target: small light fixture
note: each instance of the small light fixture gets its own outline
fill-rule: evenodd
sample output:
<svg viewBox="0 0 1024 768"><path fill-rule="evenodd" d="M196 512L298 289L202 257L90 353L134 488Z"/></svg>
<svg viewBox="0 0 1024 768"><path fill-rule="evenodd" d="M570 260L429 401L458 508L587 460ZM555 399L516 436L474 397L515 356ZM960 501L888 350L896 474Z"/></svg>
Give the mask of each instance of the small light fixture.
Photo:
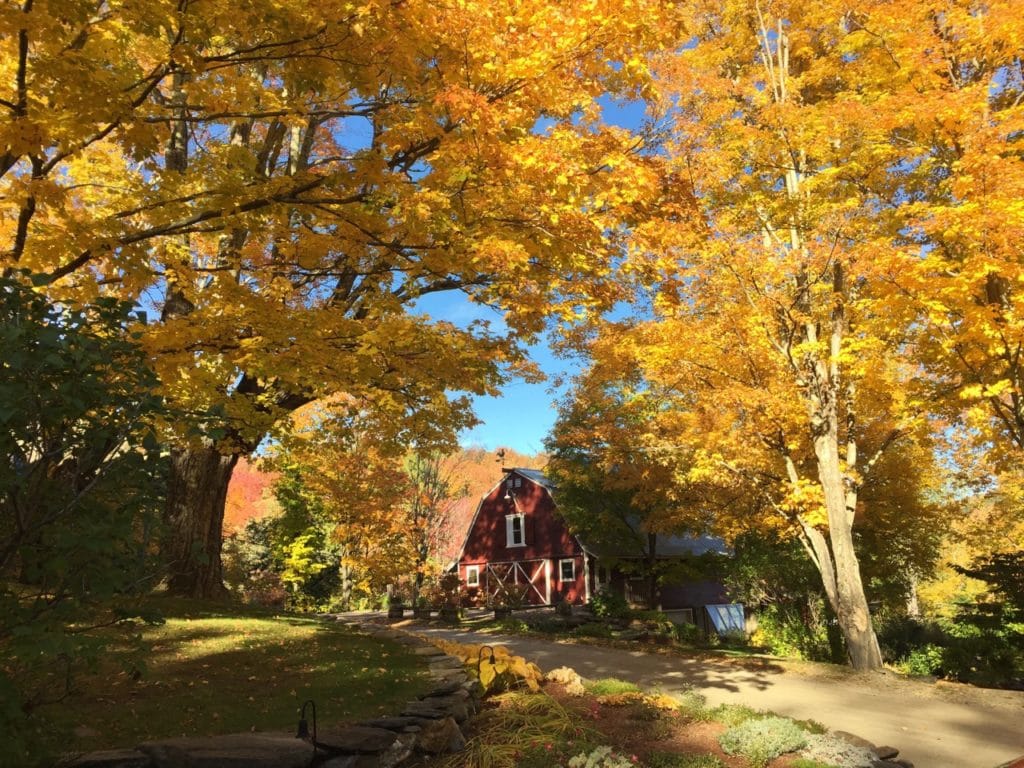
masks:
<svg viewBox="0 0 1024 768"><path fill-rule="evenodd" d="M489 652L489 656L488 661L492 666L496 665L496 661L494 649L491 645L482 645L478 652L478 672L484 662L484 654L485 650Z"/></svg>
<svg viewBox="0 0 1024 768"><path fill-rule="evenodd" d="M504 497L504 500L508 501L513 500L513 495L511 491L506 489L506 493Z"/></svg>
<svg viewBox="0 0 1024 768"><path fill-rule="evenodd" d="M310 735L309 724L306 718L306 710L308 705L312 711L312 742L314 746L314 752L316 751L317 731L317 725L316 706L314 700L307 700L302 704L296 737L301 739L310 740Z"/></svg>

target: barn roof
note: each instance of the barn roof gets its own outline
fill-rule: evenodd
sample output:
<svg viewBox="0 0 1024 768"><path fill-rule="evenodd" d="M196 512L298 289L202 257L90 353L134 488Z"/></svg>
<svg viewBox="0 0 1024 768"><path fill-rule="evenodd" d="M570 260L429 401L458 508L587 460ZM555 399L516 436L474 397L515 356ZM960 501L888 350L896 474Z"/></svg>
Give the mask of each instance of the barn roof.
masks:
<svg viewBox="0 0 1024 768"><path fill-rule="evenodd" d="M656 536L655 549L655 556L667 558L698 556L711 553L729 555L731 551L722 538L701 534L680 534L674 535L660 534ZM581 540L584 549L592 555L616 558L631 558L645 555L644 545L638 540L638 548L635 552L598 545ZM639 521L635 527L639 531Z"/></svg>
<svg viewBox="0 0 1024 768"><path fill-rule="evenodd" d="M518 474L545 488L550 491L555 489L554 483L539 470L526 468L513 468L506 471Z"/></svg>

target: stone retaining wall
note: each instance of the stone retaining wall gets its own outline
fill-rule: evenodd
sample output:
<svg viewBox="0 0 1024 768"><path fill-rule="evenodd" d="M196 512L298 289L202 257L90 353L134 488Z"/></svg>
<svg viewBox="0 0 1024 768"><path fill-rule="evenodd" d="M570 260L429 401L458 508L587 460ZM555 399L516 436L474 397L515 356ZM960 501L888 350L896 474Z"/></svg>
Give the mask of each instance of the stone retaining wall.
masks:
<svg viewBox="0 0 1024 768"><path fill-rule="evenodd" d="M408 703L395 716L375 718L350 726L318 729L316 745L287 733L250 733L168 739L143 743L135 748L88 753L71 764L77 768L395 768L416 753L434 755L460 751L466 743L460 727L480 706L482 690L478 682L470 677L459 659L447 655L426 640L402 631L371 624L349 622L376 638L392 640L408 646L414 654L427 657L431 685L427 693Z"/></svg>

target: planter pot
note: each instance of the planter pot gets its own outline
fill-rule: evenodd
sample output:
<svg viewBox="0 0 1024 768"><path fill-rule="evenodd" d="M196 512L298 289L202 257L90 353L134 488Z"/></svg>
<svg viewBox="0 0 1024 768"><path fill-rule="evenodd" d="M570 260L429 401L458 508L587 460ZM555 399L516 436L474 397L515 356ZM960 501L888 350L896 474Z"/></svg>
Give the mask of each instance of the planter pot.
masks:
<svg viewBox="0 0 1024 768"><path fill-rule="evenodd" d="M388 607L388 615L387 613L389 619L400 619L404 617L404 606L397 605L393 605Z"/></svg>
<svg viewBox="0 0 1024 768"><path fill-rule="evenodd" d="M508 607L497 607L493 609L494 617L496 619L500 619L509 618L512 613L512 609Z"/></svg>
<svg viewBox="0 0 1024 768"><path fill-rule="evenodd" d="M413 617L417 619L429 619L431 615L431 608L427 607L415 607L413 610Z"/></svg>
<svg viewBox="0 0 1024 768"><path fill-rule="evenodd" d="M439 610L439 615L442 620L453 623L458 623L460 620L460 610L458 607L444 606Z"/></svg>

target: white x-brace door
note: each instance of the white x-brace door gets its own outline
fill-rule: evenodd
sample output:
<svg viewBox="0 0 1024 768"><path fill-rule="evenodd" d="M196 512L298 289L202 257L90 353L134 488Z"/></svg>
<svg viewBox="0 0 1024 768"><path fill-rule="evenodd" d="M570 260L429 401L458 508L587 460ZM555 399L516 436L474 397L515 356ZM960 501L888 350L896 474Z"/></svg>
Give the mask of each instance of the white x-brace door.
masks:
<svg viewBox="0 0 1024 768"><path fill-rule="evenodd" d="M488 596L492 598L501 586L520 588L524 590L524 602L533 605L550 605L550 585L549 564L547 560L541 560L519 561L487 564L485 571L485 583Z"/></svg>

